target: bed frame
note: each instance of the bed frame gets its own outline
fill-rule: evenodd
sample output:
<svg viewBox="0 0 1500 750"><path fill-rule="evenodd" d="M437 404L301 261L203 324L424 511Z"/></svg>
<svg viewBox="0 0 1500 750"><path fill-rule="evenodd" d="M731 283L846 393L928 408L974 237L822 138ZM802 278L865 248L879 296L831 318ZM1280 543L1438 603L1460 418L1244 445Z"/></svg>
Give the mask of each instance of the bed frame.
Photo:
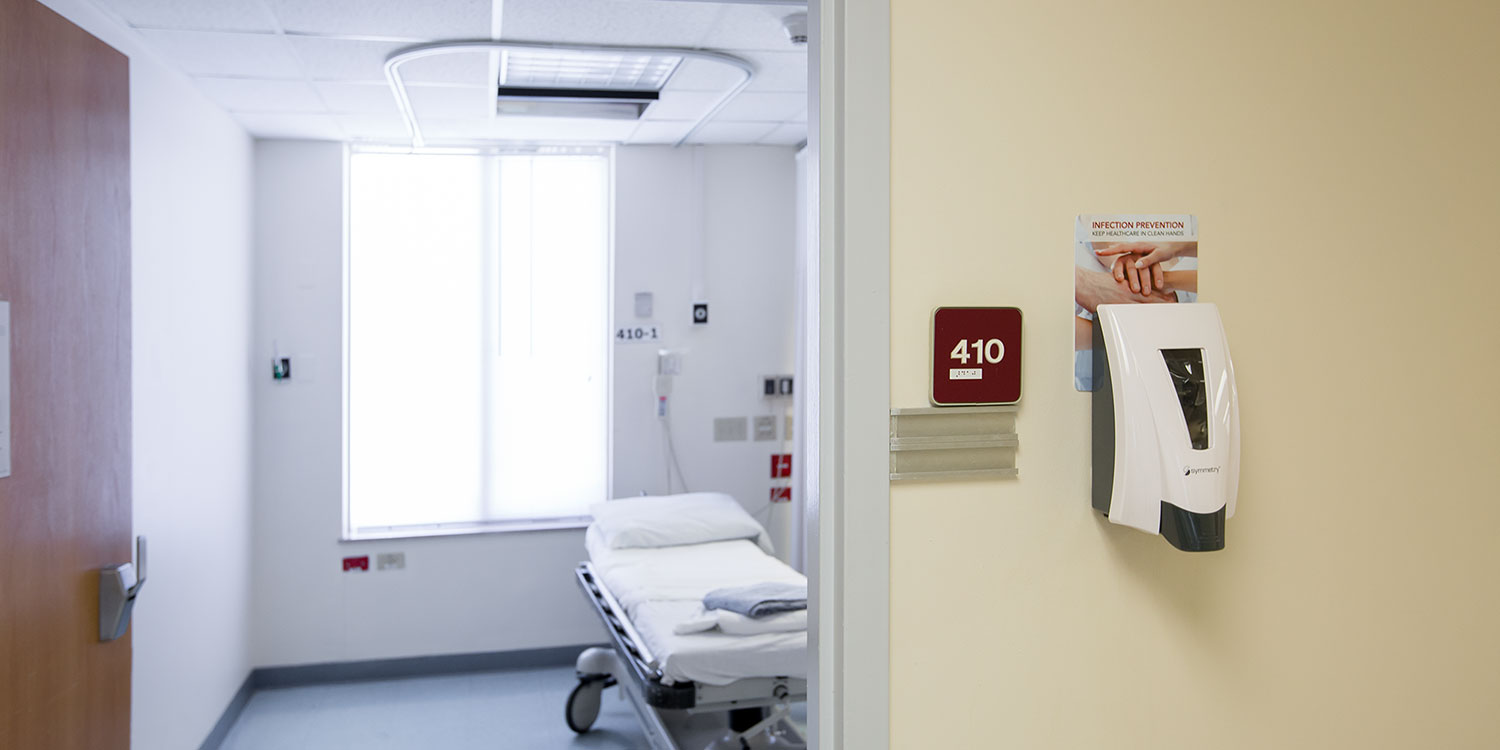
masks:
<svg viewBox="0 0 1500 750"><path fill-rule="evenodd" d="M743 747L749 747L745 739L776 726L784 736L805 744L805 740L787 718L786 706L806 699L806 679L783 677L747 678L722 686L667 681L653 655L633 626L622 607L594 571L590 562L580 563L574 572L579 586L600 617L612 641L611 646L586 649L576 661L580 683L569 697L567 714L570 727L581 733L588 730L597 714L601 690L617 683L629 698L653 750L678 750L678 746L666 728L660 710L678 710L690 713L731 713L731 726Z"/></svg>

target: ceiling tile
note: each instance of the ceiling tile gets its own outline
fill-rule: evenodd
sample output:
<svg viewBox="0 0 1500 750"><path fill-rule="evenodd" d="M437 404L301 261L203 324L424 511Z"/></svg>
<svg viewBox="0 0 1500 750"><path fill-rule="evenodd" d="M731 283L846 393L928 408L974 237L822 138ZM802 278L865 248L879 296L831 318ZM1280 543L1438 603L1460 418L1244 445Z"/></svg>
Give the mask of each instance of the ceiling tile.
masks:
<svg viewBox="0 0 1500 750"><path fill-rule="evenodd" d="M431 145L439 145L444 141L500 140L538 142L583 142L598 143L621 142L628 138L637 123L630 121L577 119L571 118L518 117L504 117L491 120L468 119L454 120L435 119L423 126L424 136Z"/></svg>
<svg viewBox="0 0 1500 750"><path fill-rule="evenodd" d="M366 115L339 115L335 118L351 139L358 140L370 140L395 143L410 143L410 135L403 119L398 115L388 116Z"/></svg>
<svg viewBox="0 0 1500 750"><path fill-rule="evenodd" d="M197 86L212 99L232 112L321 113L327 113L323 101L311 85L301 81L294 81L205 77L196 79Z"/></svg>
<svg viewBox="0 0 1500 750"><path fill-rule="evenodd" d="M271 33L276 31L274 19L262 3L239 0L99 0L100 4L119 14L130 25L140 28L257 32Z"/></svg>
<svg viewBox="0 0 1500 750"><path fill-rule="evenodd" d="M779 145L798 145L807 140L807 129L805 124L789 123L778 126L760 139L759 143Z"/></svg>
<svg viewBox="0 0 1500 750"><path fill-rule="evenodd" d="M420 122L425 125L432 118L472 118L486 121L493 115L495 107L495 97L488 87L457 87L411 86L407 88L412 107Z"/></svg>
<svg viewBox="0 0 1500 750"><path fill-rule="evenodd" d="M384 65L388 55L411 45L399 43L301 37L290 37L290 42L307 67L309 76L318 81L337 81L379 83L385 82ZM404 81L408 83L448 83L487 87L489 76L489 51L460 51L411 60L402 64L400 70Z"/></svg>
<svg viewBox="0 0 1500 750"><path fill-rule="evenodd" d="M727 64L698 59L687 59L667 83L666 90L725 91L739 82L743 76L739 69Z"/></svg>
<svg viewBox="0 0 1500 750"><path fill-rule="evenodd" d="M400 70L404 81L408 83L447 83L486 87L490 86L490 51L461 51L414 59L401 65Z"/></svg>
<svg viewBox="0 0 1500 750"><path fill-rule="evenodd" d="M663 2L659 0L573 0L569 2L554 0L507 0L503 6L502 39L521 41L563 42L620 45L696 47L722 12L722 7L712 3L682 2Z"/></svg>
<svg viewBox="0 0 1500 750"><path fill-rule="evenodd" d="M234 76L281 79L300 78L302 74L296 58L284 38L274 35L184 31L146 30L141 32L151 44L191 75L202 76Z"/></svg>
<svg viewBox="0 0 1500 750"><path fill-rule="evenodd" d="M422 122L423 137L431 144L435 141L454 140L473 141L488 138L492 127L490 121L477 118L424 118Z"/></svg>
<svg viewBox="0 0 1500 750"><path fill-rule="evenodd" d="M764 6L745 4L725 5L723 14L698 44L706 49L790 51L805 50L805 46L793 45L785 31L782 19L796 12L805 12L802 8L783 6Z"/></svg>
<svg viewBox="0 0 1500 750"><path fill-rule="evenodd" d="M327 140L344 140L344 134L336 120L332 116L313 114L288 114L240 113L233 116L252 135L259 138L273 138Z"/></svg>
<svg viewBox="0 0 1500 750"><path fill-rule="evenodd" d="M695 123L691 121L641 121L636 129L629 138L629 143L644 144L675 144Z"/></svg>
<svg viewBox="0 0 1500 750"><path fill-rule="evenodd" d="M430 146L438 141L480 141L480 139L489 138L490 122L474 117L455 118L451 117L439 117L422 121L422 135Z"/></svg>
<svg viewBox="0 0 1500 750"><path fill-rule="evenodd" d="M688 141L695 144L754 144L778 126L773 123L714 122L705 123Z"/></svg>
<svg viewBox="0 0 1500 750"><path fill-rule="evenodd" d="M755 77L746 89L750 91L764 91L799 92L807 90L808 80L807 58L805 52L746 52L741 55L755 63L757 68Z"/></svg>
<svg viewBox="0 0 1500 750"><path fill-rule="evenodd" d="M722 92L687 92L663 91L660 95L660 99L649 107L644 115L644 119L655 120L696 120L704 116L709 110L722 96Z"/></svg>
<svg viewBox="0 0 1500 750"><path fill-rule="evenodd" d="M393 93L387 83L365 83L319 82L314 85L321 94L323 100L331 112L345 114L365 114L398 115L399 111Z"/></svg>
<svg viewBox="0 0 1500 750"><path fill-rule="evenodd" d="M522 140L578 142L621 142L628 138L637 123L630 121L522 117L496 118L491 137Z"/></svg>
<svg viewBox="0 0 1500 750"><path fill-rule="evenodd" d="M391 53L408 45L397 43L312 38L304 37L290 37L289 42L306 67L308 76L315 80L326 81L358 81L382 83L386 80L383 70L385 59Z"/></svg>
<svg viewBox="0 0 1500 750"><path fill-rule="evenodd" d="M408 0L265 0L287 32L353 35L364 35L427 39L486 38L491 34L490 24L491 0L423 0L419 3Z"/></svg>
<svg viewBox="0 0 1500 750"><path fill-rule="evenodd" d="M790 120L806 110L808 96L804 93L770 93L746 91L736 96L715 116L715 120L763 121L780 122Z"/></svg>

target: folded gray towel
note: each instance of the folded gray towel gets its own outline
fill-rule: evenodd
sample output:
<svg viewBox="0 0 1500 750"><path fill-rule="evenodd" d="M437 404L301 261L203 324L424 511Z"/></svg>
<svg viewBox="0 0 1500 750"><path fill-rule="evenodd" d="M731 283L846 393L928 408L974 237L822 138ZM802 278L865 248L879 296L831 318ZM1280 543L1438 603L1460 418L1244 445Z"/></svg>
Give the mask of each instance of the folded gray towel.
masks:
<svg viewBox="0 0 1500 750"><path fill-rule="evenodd" d="M757 617L784 612L807 609L807 585L772 583L764 583L744 586L727 588L711 591L704 598L703 605L706 610L722 609L752 617Z"/></svg>

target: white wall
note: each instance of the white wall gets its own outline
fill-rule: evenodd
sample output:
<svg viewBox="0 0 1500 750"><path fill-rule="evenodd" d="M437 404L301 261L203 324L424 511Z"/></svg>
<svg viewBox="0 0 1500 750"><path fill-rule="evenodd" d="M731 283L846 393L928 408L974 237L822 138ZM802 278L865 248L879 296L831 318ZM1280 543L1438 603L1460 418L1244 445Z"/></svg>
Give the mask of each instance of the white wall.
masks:
<svg viewBox="0 0 1500 750"><path fill-rule="evenodd" d="M335 143L262 141L256 143L256 356L267 362L256 377L254 610L255 664L262 666L565 646L602 641L600 626L571 581L572 567L584 556L581 531L526 532L341 544L341 336L343 147ZM706 265L713 314L708 330L684 332L689 309L685 256L695 235L682 210L690 194L691 152L665 149L621 149L617 166L617 298L628 316L633 291L655 291L660 312L678 311L677 321L659 316L673 338L692 345L674 408L683 465L696 490L707 486L711 471L725 476L712 484L763 497L768 491L768 443L707 444L711 415L750 415L758 404L752 388L758 371L790 372L791 326L792 153L791 149L712 148L704 159L710 246L722 260ZM655 348L617 349L616 486L628 494L665 488L650 400ZM341 556L404 551L407 567L401 571L342 573ZM293 361L293 379L279 385L269 378L269 360L273 339ZM737 382L739 396L714 397L715 383ZM779 330L781 338L757 331L761 327Z"/></svg>
<svg viewBox="0 0 1500 750"><path fill-rule="evenodd" d="M600 628L571 582L571 570L582 554L581 530L348 543L339 542L342 519L341 292L342 286L343 146L324 142L260 141L256 145L256 351L266 363L256 380L255 619L255 662L263 666L546 647L600 641ZM402 550L406 556L405 570L344 574L341 557ZM273 339L292 360L293 379L284 383L272 382L269 371Z"/></svg>
<svg viewBox="0 0 1500 750"><path fill-rule="evenodd" d="M615 344L614 490L617 497L666 491L666 476L663 425L655 415L653 383L658 349L684 351L684 373L674 380L669 417L678 458L690 489L727 491L772 528L778 553L786 558L793 507L782 503L768 509L771 454L792 450L784 432L785 416L791 412L791 399L765 399L759 390L761 375L794 372L796 295L795 238L796 173L795 149L783 147L623 147L616 151L615 314L617 327L634 323L634 294L651 291L664 340L656 345ZM775 415L778 440L765 442L747 442L713 442L713 418L758 416ZM693 325L690 314L695 301L709 302L709 324ZM683 491L674 475L674 491Z"/></svg>
<svg viewBox="0 0 1500 750"><path fill-rule="evenodd" d="M237 124L197 92L189 81L144 51L133 34L81 1L49 0L45 4L130 56L132 180L133 518L134 531L150 538L149 580L133 613L132 747L161 750L198 747L249 673L250 396L249 391L251 141Z"/></svg>

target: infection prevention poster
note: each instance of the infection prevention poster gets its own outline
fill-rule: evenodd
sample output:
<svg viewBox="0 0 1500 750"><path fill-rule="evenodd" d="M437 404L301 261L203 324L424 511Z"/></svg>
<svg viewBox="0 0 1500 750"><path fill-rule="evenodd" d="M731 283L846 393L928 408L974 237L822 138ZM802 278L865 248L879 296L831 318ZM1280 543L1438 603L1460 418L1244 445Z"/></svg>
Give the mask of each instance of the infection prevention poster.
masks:
<svg viewBox="0 0 1500 750"><path fill-rule="evenodd" d="M1092 322L1098 304L1153 304L1193 302L1197 299L1198 251L1198 226L1193 215L1152 214L1148 215L1081 215L1077 217L1075 235L1074 378L1077 391L1093 391L1092 352Z"/></svg>

